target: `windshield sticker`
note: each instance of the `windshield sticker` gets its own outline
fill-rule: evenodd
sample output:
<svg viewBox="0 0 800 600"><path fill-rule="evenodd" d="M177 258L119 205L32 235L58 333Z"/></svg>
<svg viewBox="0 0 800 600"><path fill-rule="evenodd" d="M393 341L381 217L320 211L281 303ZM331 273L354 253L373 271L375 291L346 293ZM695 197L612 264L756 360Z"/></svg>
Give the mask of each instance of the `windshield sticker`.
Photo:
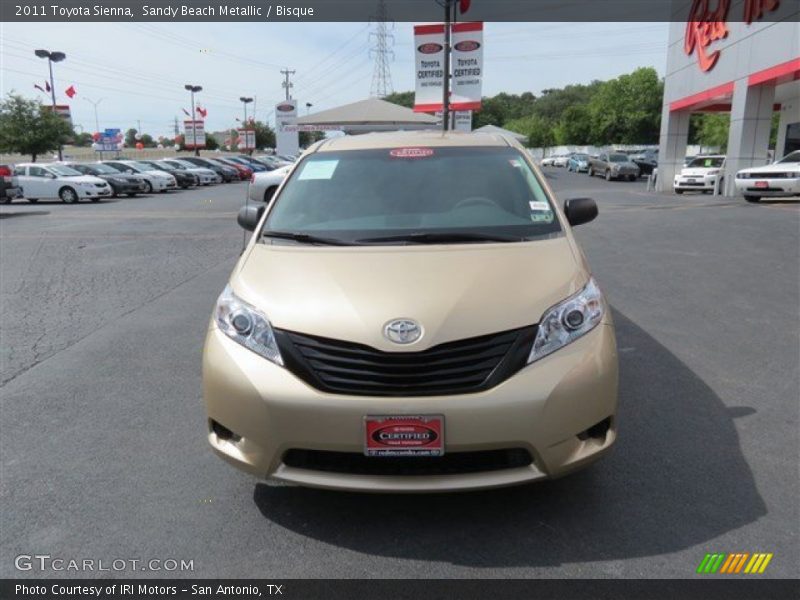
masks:
<svg viewBox="0 0 800 600"><path fill-rule="evenodd" d="M538 223L552 223L554 219L554 214L549 211L547 212L537 212L531 213L531 221Z"/></svg>
<svg viewBox="0 0 800 600"><path fill-rule="evenodd" d="M510 159L509 162L510 163L512 167L518 168L522 168L522 165L519 159Z"/></svg>
<svg viewBox="0 0 800 600"><path fill-rule="evenodd" d="M327 180L331 179L335 171L339 161L337 160L317 160L306 162L297 180Z"/></svg>
<svg viewBox="0 0 800 600"><path fill-rule="evenodd" d="M550 207L548 203L544 201L530 201L529 204L531 211L546 211L550 212L551 211Z"/></svg>
<svg viewBox="0 0 800 600"><path fill-rule="evenodd" d="M432 148L416 147L407 147L403 148L396 148L389 151L390 156L396 158L408 158L413 159L430 157L434 154L434 150Z"/></svg>

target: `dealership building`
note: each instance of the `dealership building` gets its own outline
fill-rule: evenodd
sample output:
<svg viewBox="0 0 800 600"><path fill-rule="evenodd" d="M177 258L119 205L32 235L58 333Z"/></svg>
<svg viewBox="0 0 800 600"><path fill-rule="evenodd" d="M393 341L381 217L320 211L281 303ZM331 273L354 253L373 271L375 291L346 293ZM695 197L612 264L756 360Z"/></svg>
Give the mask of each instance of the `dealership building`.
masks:
<svg viewBox="0 0 800 600"><path fill-rule="evenodd" d="M738 169L767 164L769 157L771 123L775 113L779 113L779 124L774 156L778 158L800 147L800 0L683 0L672 3L675 9L670 29L660 140L657 188L665 192L672 189L674 175L679 173L685 159L691 113L720 112L731 114L723 188L724 195L735 195L734 178Z"/></svg>

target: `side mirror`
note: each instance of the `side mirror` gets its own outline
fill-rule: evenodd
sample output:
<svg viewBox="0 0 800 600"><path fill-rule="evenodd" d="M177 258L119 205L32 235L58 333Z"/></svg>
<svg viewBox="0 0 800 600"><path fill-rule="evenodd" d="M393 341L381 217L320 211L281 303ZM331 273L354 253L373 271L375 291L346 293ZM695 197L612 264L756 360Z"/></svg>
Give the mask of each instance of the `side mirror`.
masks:
<svg viewBox="0 0 800 600"><path fill-rule="evenodd" d="M239 211L237 219L239 226L248 231L254 231L258 224L263 214L266 207L264 206L244 206Z"/></svg>
<svg viewBox="0 0 800 600"><path fill-rule="evenodd" d="M129 169L125 171L127 172L125 173L131 174L135 174L135 171L133 169Z"/></svg>
<svg viewBox="0 0 800 600"><path fill-rule="evenodd" d="M575 226L589 222L595 219L598 214L598 209L594 200L590 198L573 198L567 199L564 203L564 213L570 225Z"/></svg>

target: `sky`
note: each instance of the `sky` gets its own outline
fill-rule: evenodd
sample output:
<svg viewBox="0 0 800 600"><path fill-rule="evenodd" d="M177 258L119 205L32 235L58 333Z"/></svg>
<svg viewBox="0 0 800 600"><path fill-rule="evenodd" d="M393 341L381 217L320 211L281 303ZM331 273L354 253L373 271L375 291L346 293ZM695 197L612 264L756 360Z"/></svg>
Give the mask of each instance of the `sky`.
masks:
<svg viewBox="0 0 800 600"><path fill-rule="evenodd" d="M236 118L243 118L241 96L255 96L256 119L273 122L275 104L284 97L282 68L294 69L292 94L305 114L360 100L370 95L374 60L370 55L374 26L367 23L6 23L0 24L0 92L4 96L11 91L49 103L49 97L33 88L35 83L42 85L48 76L46 61L33 55L36 48L66 52L66 60L53 66L58 103L69 103L76 129L92 132L96 129L93 103L97 103L99 128L136 128L155 137L173 135L174 118L184 119L183 109L190 110L189 94L183 89L186 83L204 86L196 101L208 110L206 130L217 131L236 126ZM668 23L489 23L485 25L483 94L534 92L537 96L543 89L612 78L643 66L654 67L662 77L666 63ZM391 77L394 91L414 90L413 23L398 23L393 26ZM71 84L78 93L71 101L63 93Z"/></svg>

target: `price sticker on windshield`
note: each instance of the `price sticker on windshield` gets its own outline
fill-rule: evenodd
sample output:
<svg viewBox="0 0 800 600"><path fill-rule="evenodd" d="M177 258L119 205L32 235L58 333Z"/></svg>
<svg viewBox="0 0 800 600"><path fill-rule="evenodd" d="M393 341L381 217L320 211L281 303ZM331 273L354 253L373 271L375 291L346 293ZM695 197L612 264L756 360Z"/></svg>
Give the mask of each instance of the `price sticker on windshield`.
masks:
<svg viewBox="0 0 800 600"><path fill-rule="evenodd" d="M396 158L418 159L433 156L434 152L433 148L417 147L405 147L403 148L398 148L392 149L389 153L391 157Z"/></svg>
<svg viewBox="0 0 800 600"><path fill-rule="evenodd" d="M338 164L339 160L310 160L305 163L301 172L297 180L328 180L332 178Z"/></svg>

